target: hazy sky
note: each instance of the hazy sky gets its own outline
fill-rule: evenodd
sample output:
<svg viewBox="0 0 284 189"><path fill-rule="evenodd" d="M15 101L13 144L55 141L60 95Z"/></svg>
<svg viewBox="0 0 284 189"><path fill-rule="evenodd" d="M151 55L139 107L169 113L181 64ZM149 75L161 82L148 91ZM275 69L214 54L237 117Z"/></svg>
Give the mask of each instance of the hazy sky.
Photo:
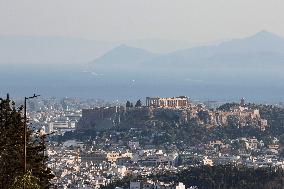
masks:
<svg viewBox="0 0 284 189"><path fill-rule="evenodd" d="M178 40L185 40L193 42L203 42L242 37L255 33L261 30L267 30L284 36L284 0L0 0L0 35L12 35L16 34L23 35L68 36L107 41L132 40L135 39L154 38Z"/></svg>

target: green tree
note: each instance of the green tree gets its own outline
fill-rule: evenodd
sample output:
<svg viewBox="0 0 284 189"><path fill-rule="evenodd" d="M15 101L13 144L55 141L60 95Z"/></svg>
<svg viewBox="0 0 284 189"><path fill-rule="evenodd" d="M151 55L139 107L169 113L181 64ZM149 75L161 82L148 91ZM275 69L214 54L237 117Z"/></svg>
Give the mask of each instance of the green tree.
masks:
<svg viewBox="0 0 284 189"><path fill-rule="evenodd" d="M14 181L12 185L11 189L22 189L23 187L23 185L25 189L40 189L39 180L37 177L33 176L31 172L29 170L27 173L21 176L17 176Z"/></svg>
<svg viewBox="0 0 284 189"><path fill-rule="evenodd" d="M136 102L135 107L141 107L142 105L142 103L140 99Z"/></svg>
<svg viewBox="0 0 284 189"><path fill-rule="evenodd" d="M0 188L3 189L10 188L14 182L15 178L25 177L24 166L24 141L25 121L22 114L23 109L22 107L18 108L15 107L15 103L10 100L8 94L6 99L1 99L0 104ZM48 188L50 185L49 181L53 176L50 169L45 165L47 158L44 154L45 147L38 133L34 133L31 129L27 128L27 170L32 171L32 176L38 178L38 185L42 188Z"/></svg>

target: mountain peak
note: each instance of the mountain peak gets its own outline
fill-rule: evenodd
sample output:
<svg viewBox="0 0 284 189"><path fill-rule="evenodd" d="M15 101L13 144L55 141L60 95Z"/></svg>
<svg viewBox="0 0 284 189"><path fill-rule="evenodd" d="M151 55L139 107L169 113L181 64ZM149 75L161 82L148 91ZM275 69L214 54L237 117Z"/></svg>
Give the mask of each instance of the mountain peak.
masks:
<svg viewBox="0 0 284 189"><path fill-rule="evenodd" d="M136 64L134 63L139 63L157 56L157 55L153 53L146 50L122 44L112 49L91 63L98 65L123 65L130 66Z"/></svg>
<svg viewBox="0 0 284 189"><path fill-rule="evenodd" d="M125 44L121 44L115 48L119 48L117 49L121 48L131 48L131 47Z"/></svg>
<svg viewBox="0 0 284 189"><path fill-rule="evenodd" d="M259 32L250 37L250 38L261 39L282 39L280 36L274 33L264 30L263 30Z"/></svg>

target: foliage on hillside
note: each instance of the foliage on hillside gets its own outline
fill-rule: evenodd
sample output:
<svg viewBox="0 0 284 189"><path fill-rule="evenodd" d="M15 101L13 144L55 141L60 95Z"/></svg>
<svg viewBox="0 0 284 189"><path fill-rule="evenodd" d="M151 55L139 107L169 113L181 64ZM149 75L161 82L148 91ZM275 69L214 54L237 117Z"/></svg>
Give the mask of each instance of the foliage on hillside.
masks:
<svg viewBox="0 0 284 189"><path fill-rule="evenodd" d="M239 167L228 165L224 166L221 165L217 166L212 166L192 167L177 173L170 172L166 172L141 178L141 177L126 176L122 180L118 180L113 182L107 186L103 187L103 189L112 189L116 187L128 187L130 181L141 181L149 179L153 181L161 181L167 183L174 183L183 182L188 189L191 186L196 186L200 189L282 189L284 185L284 171L280 169L276 170L273 170L269 168L260 168L256 169L244 167L243 166Z"/></svg>

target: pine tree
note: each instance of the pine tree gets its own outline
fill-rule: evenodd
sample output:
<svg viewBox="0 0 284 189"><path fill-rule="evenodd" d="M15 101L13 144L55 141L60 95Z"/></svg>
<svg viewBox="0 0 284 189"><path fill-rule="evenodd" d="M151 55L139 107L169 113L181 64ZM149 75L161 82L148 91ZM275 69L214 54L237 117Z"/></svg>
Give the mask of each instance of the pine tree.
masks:
<svg viewBox="0 0 284 189"><path fill-rule="evenodd" d="M17 109L14 102L11 101L8 95L6 99L0 99L0 166L0 189L12 188L12 184L15 182L16 178L24 177L25 173L24 166L24 139L25 121L22 114L23 108L21 107ZM45 164L47 158L44 154L45 146L41 141L38 133L34 133L31 129L27 128L27 170L31 172L32 176L38 179L38 185L42 188L48 188L50 184L49 181L53 176L51 173L51 171Z"/></svg>
<svg viewBox="0 0 284 189"><path fill-rule="evenodd" d="M131 107L131 103L132 102L128 101L126 103L126 108L127 108Z"/></svg>

